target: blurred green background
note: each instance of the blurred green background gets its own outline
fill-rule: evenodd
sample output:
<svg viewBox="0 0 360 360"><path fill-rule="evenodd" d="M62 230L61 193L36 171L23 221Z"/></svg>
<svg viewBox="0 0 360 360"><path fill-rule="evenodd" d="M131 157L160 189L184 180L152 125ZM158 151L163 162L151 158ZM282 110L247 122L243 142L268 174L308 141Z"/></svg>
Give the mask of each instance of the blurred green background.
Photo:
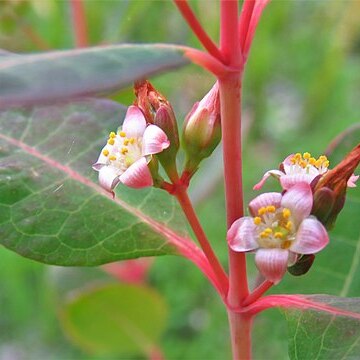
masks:
<svg viewBox="0 0 360 360"><path fill-rule="evenodd" d="M246 71L243 88L244 146L244 189L247 202L256 195L252 188L266 170L275 168L290 153L308 151L315 156L320 155L335 136L360 119L360 1L282 1L274 0L265 11L256 34ZM59 305L58 280L54 281L54 273L62 273L62 269L41 265L0 248L0 359L100 359L83 351L69 341L58 321ZM230 359L229 337L226 313L216 294L197 269L184 259L176 257L162 257L155 260L149 274L149 284L163 294L169 308L169 320L160 345L168 359ZM104 1L92 0L85 3L90 45L130 42L164 42L200 46L170 1ZM0 5L0 48L18 53L73 48L74 42L69 1L42 0L22 1L1 0ZM222 261L226 264L225 217L220 152L216 152L211 159L205 161L191 188L191 193L206 231ZM192 105L205 94L214 81L213 77L193 64L185 68L154 78L153 83L172 102L180 124ZM256 320L254 336L256 359L287 359L286 323L276 309L263 314ZM218 39L218 1L190 1L211 36ZM275 292L290 288L292 292L309 292L305 276L302 280L287 276ZM73 270L86 283L89 279L106 277L100 269ZM126 105L133 101L132 89L126 89L112 97ZM252 255L248 255L250 276L255 277ZM338 294L330 287L319 290L329 293ZM265 189L277 187L274 180L269 182ZM359 197L359 189L351 190Z"/></svg>

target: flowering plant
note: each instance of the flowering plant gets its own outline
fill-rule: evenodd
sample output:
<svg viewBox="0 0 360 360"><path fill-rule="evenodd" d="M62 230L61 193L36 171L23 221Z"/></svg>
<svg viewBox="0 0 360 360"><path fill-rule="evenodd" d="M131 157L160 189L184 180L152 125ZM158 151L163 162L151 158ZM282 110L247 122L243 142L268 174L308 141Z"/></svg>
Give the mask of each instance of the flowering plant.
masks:
<svg viewBox="0 0 360 360"><path fill-rule="evenodd" d="M249 217L244 213L241 97L244 73L257 26L268 0L245 0L240 10L238 1L220 0L220 44L216 44L204 29L187 1L174 0L176 7L206 51L185 46L157 44L137 45L128 44L87 47L85 16L81 0L72 3L77 49L73 50L17 55L5 51L0 53L0 178L0 243L23 256L43 263L62 266L97 266L118 261L151 256L178 255L192 262L208 280L227 312L233 359L251 359L253 347L252 338L254 319L265 310L276 307L284 310L289 327L290 358L304 357L308 350L311 358L351 358L359 353L359 299L344 299L357 276L359 245L348 251L349 241L331 233L351 191L355 191L360 155L358 138L353 139L331 169L330 161L342 143L348 144L349 133L337 138L325 155L314 158L308 152L290 154L281 164L279 169L267 171L254 189L259 190L271 175L279 180L282 192L265 192L249 202ZM161 359L160 336L165 327L164 303L157 293L141 284L150 264L124 263L133 270L132 285L116 284L88 287L79 296L71 296L64 302L60 317L63 327L78 346L94 355L138 354L153 359ZM199 218L189 194L194 179L221 144L227 231L222 234L228 262L221 258ZM189 109L182 124L177 108L146 79L158 72L190 63L198 64L215 78L213 87ZM293 286L308 281L325 262L339 264L346 251L356 255L347 272L347 280L341 279L341 298L295 294L282 286L287 280ZM134 83L135 100L126 109L113 100L98 98ZM103 269L123 280L131 278L115 265ZM334 256L320 257L335 243L342 249ZM358 226L352 222L343 232L358 233ZM246 263L254 262L259 273L254 276ZM318 348L312 349L312 339L321 339ZM325 277L333 275L332 269L325 268ZM286 272L303 278L285 278ZM194 239L184 229L191 227ZM49 131L43 134L44 123Z"/></svg>

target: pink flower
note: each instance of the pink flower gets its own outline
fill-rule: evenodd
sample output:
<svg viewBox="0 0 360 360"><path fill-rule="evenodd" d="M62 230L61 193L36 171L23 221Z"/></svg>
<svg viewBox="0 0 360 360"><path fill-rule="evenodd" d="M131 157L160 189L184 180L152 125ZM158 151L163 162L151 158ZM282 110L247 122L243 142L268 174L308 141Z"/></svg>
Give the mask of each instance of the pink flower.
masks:
<svg viewBox="0 0 360 360"><path fill-rule="evenodd" d="M303 154L298 153L289 155L282 163L279 170L274 169L266 172L263 177L262 180L253 187L254 190L259 190L270 176L273 176L280 180L281 186L286 190L290 188L294 185L300 182L304 182L310 184L317 176L325 174L328 170L329 162L326 156L322 155L317 159L312 157L310 153L306 152Z"/></svg>
<svg viewBox="0 0 360 360"><path fill-rule="evenodd" d="M147 165L151 159L151 155L159 153L170 146L170 144L166 135L157 125L147 125L143 114L140 109L135 106L130 106L127 111L122 128L119 128L118 133L110 132L107 143L101 152L97 162L93 165L93 169L99 172L99 184L106 190L112 192L119 182L133 188L141 188L150 186L154 183L152 177Z"/></svg>
<svg viewBox="0 0 360 360"><path fill-rule="evenodd" d="M255 260L256 266L266 279L276 284L282 279L288 267L296 262L300 254L314 254L323 249L328 244L329 239L325 228L316 218L310 215L313 203L312 191L309 185L305 183L300 183L295 185L283 195L279 193L263 193L250 202L249 207L252 217L243 217L234 222L228 232L227 237L230 248L234 251L241 252L256 251Z"/></svg>

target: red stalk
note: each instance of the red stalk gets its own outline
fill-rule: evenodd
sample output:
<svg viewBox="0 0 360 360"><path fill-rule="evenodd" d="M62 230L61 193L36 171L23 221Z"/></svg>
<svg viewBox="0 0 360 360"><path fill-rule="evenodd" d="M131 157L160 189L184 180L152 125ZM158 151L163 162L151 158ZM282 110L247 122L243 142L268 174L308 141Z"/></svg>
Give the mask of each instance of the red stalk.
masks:
<svg viewBox="0 0 360 360"><path fill-rule="evenodd" d="M243 5L239 21L239 30L240 46L243 53L244 51L244 47L249 26L253 11L255 3L255 0L245 0L243 4Z"/></svg>
<svg viewBox="0 0 360 360"><path fill-rule="evenodd" d="M203 28L189 5L188 6L187 0L174 0L175 5L176 5L183 17L186 21L200 42L208 52L211 55L223 63L223 57L221 53L215 44Z"/></svg>
<svg viewBox="0 0 360 360"><path fill-rule="evenodd" d="M193 231L213 270L221 287L221 294L224 299L228 289L228 279L226 274L223 268L214 252L198 219L187 193L186 189L182 189L174 194L178 200L189 223Z"/></svg>
<svg viewBox="0 0 360 360"><path fill-rule="evenodd" d="M72 13L72 21L74 33L74 37L75 43L76 48L80 48L88 46L88 32L85 12L84 5L82 0L70 0L71 9Z"/></svg>
<svg viewBox="0 0 360 360"><path fill-rule="evenodd" d="M247 306L248 306L259 299L263 294L273 286L273 283L270 281L266 280L261 284L243 301L242 306L246 307Z"/></svg>
<svg viewBox="0 0 360 360"><path fill-rule="evenodd" d="M232 350L232 355L234 360L248 360L252 358L252 352L251 343L252 345L251 337L253 321L253 316L246 314L235 313L230 311L228 313L230 327Z"/></svg>

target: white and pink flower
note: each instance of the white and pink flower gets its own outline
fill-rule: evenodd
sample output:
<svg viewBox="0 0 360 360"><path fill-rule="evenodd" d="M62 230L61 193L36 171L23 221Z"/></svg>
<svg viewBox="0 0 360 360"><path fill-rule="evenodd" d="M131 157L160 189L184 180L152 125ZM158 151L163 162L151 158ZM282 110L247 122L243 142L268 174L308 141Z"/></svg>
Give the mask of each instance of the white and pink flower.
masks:
<svg viewBox="0 0 360 360"><path fill-rule="evenodd" d="M322 155L317 159L312 157L310 153L306 152L303 154L298 153L289 155L282 163L279 170L274 169L266 172L260 182L253 187L254 190L259 190L270 176L277 178L280 182L284 190L288 189L297 183L302 182L310 184L317 176L325 174L328 170L329 162L326 156Z"/></svg>
<svg viewBox="0 0 360 360"><path fill-rule="evenodd" d="M119 128L118 133L110 132L107 143L102 150L97 161L93 166L93 169L99 172L99 184L106 190L112 192L119 182L133 188L141 188L151 186L153 181L148 165L151 159L151 155L159 153L169 147L170 143L164 131L155 125L147 125L143 114L139 108L135 106L130 106L127 111L122 128Z"/></svg>
<svg viewBox="0 0 360 360"><path fill-rule="evenodd" d="M239 252L256 251L255 260L256 266L266 279L276 284L281 280L289 266L293 265L301 254L313 254L322 250L329 242L328 235L323 225L314 217L310 215L313 203L313 197L310 185L303 182L295 185L283 195L275 192L261 194L249 203L249 208L252 216L240 218L234 222L228 232L227 237L230 248L234 251Z"/></svg>

